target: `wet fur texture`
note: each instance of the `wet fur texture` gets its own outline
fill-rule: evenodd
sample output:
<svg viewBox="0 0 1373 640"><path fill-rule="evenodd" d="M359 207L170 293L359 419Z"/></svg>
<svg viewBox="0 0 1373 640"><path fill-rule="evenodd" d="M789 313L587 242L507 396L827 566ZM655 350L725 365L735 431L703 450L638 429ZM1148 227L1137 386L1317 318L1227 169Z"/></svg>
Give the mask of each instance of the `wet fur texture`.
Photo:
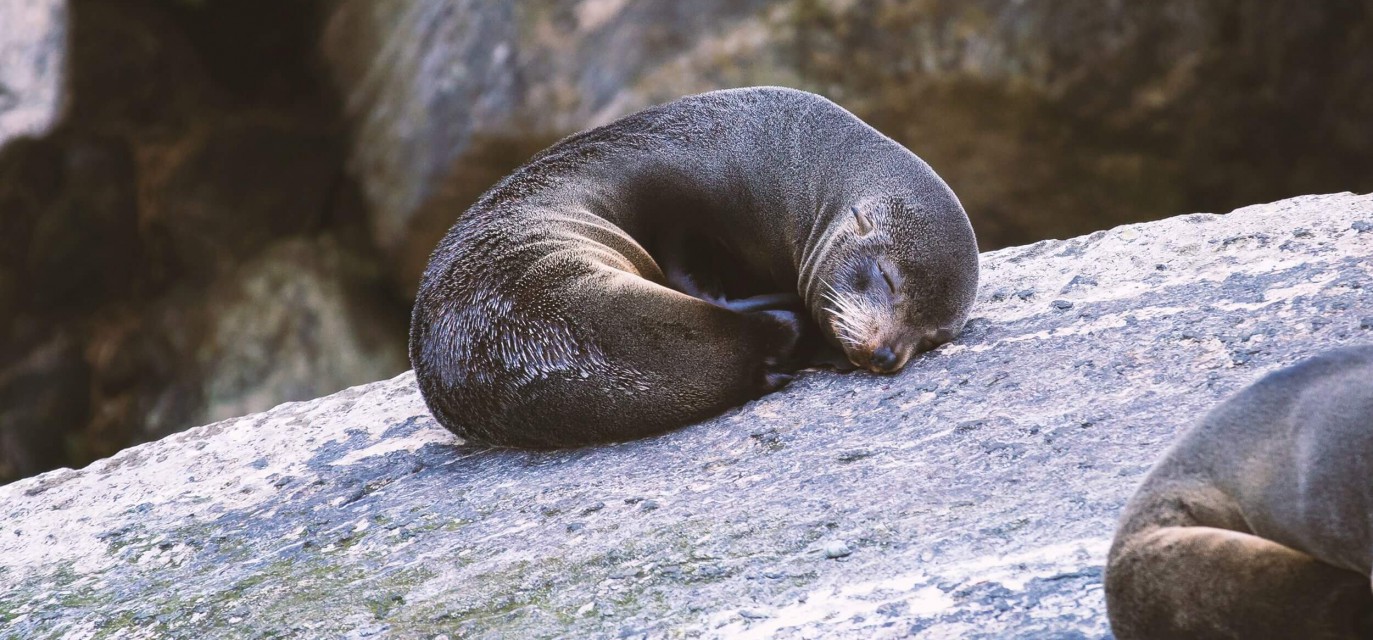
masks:
<svg viewBox="0 0 1373 640"><path fill-rule="evenodd" d="M471 442L524 447L563 447L640 437L695 422L782 386L798 367L842 353L857 366L866 366L880 346L888 369L898 369L912 354L952 338L963 325L977 289L978 253L968 217L947 185L918 157L823 97L794 90L765 87L714 92L680 99L562 140L497 184L460 217L430 257L412 315L410 355L424 399L440 423ZM837 316L844 305L864 312Z"/></svg>
<svg viewBox="0 0 1373 640"><path fill-rule="evenodd" d="M1222 403L1183 436L1154 468L1127 506L1108 557L1106 581L1108 612L1115 635L1122 640L1149 638L1321 639L1373 638L1373 592L1369 579L1373 553L1373 345L1330 351L1271 374Z"/></svg>

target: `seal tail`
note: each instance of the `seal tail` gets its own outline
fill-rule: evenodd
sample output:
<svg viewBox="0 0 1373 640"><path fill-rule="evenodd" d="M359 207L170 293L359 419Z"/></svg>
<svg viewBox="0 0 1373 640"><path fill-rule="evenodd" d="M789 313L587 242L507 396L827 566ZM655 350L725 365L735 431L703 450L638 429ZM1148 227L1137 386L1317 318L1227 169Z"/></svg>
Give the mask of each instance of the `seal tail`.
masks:
<svg viewBox="0 0 1373 640"><path fill-rule="evenodd" d="M1154 495L1146 504L1131 504L1109 553L1105 581L1108 616L1118 639L1285 638L1355 639L1373 637L1373 593L1367 576L1326 564L1305 553L1243 531L1242 518L1215 489L1197 486Z"/></svg>

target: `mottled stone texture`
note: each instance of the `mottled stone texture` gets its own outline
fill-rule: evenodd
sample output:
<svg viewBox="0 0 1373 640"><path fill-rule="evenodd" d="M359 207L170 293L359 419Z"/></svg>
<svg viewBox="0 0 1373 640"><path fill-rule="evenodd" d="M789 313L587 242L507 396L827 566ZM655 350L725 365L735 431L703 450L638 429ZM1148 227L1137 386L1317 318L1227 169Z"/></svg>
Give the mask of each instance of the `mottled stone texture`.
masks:
<svg viewBox="0 0 1373 640"><path fill-rule="evenodd" d="M368 199L371 228L401 286L412 290L429 251L454 218L490 184L551 140L657 102L705 90L771 83L815 91L831 97L929 161L962 198L985 249L1071 235L1185 211L1218 210L1305 193L1373 189L1373 96L1373 5L1365 0L1082 2L1074 0L724 0L696 1L555 0L523 2L338 0L323 31L320 48L342 94L352 130L351 165Z"/></svg>
<svg viewBox="0 0 1373 640"><path fill-rule="evenodd" d="M80 471L56 470L0 489L0 637L120 637L681 638L1065 638L1106 636L1100 568L1117 513L1153 460L1195 416L1262 374L1333 346L1373 341L1373 195L1307 196L1218 215L1196 214L984 254L983 290L964 335L891 377L812 371L781 392L657 439L553 454L485 450L460 444L429 417L409 375L191 430L130 449Z"/></svg>

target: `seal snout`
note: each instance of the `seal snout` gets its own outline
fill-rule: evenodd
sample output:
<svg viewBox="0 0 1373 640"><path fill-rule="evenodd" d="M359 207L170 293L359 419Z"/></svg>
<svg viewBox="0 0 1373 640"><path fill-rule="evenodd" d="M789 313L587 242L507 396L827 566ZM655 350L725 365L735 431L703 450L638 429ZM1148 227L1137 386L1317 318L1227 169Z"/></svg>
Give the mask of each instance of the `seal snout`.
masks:
<svg viewBox="0 0 1373 640"><path fill-rule="evenodd" d="M893 349L887 346L882 346L872 352L870 359L871 368L874 372L881 373L891 373L896 371L903 364L902 360Z"/></svg>
<svg viewBox="0 0 1373 640"><path fill-rule="evenodd" d="M915 342L915 348L911 350L901 346L908 343L882 344L868 353L865 359L867 363L866 368L874 373L885 374L894 373L902 369L912 355L930 351L953 340L955 333L951 330L942 328L927 333Z"/></svg>

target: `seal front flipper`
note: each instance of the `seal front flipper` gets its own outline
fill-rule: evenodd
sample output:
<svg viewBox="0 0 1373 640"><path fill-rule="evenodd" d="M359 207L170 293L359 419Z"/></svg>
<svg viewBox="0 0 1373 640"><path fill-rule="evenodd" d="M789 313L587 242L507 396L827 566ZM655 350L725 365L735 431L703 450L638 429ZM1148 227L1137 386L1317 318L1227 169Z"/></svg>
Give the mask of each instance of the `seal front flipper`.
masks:
<svg viewBox="0 0 1373 640"><path fill-rule="evenodd" d="M801 342L808 319L799 311L780 309L769 309L745 315L769 328L765 330L768 338L763 347L761 394L779 390L791 382L800 366L797 350Z"/></svg>
<svg viewBox="0 0 1373 640"><path fill-rule="evenodd" d="M798 294L774 293L739 299L723 300L718 304L742 313L750 313L760 311L778 311L787 312L795 318L786 322L794 326L797 336L793 344L775 362L769 374L769 390L779 389L795 377L795 373L800 369L823 367L845 372L856 370L856 366L851 363L842 350L828 342L820 329L810 317L805 308L803 299Z"/></svg>
<svg viewBox="0 0 1373 640"><path fill-rule="evenodd" d="M859 369L847 357L842 350L825 341L822 336L817 336L817 339L803 341L808 348L801 350L805 354L802 358L802 368L827 368L842 372L850 372Z"/></svg>
<svg viewBox="0 0 1373 640"><path fill-rule="evenodd" d="M737 299L721 299L717 304L741 313L772 310L782 310L795 312L799 315L805 312L804 302L799 295L792 293L772 293Z"/></svg>

